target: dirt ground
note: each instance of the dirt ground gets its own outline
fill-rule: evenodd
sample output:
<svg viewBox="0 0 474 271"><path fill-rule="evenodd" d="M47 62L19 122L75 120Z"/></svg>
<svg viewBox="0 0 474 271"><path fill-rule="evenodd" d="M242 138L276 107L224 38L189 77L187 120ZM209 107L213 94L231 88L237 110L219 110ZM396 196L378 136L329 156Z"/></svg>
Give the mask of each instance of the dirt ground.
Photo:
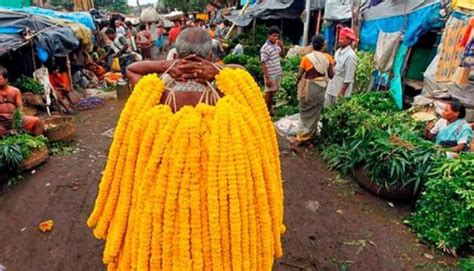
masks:
<svg viewBox="0 0 474 271"><path fill-rule="evenodd" d="M442 269L453 264L455 259L440 254L417 242L416 237L402 222L411 210L411 206L388 203L364 191L348 179L338 177L336 173L329 171L319 159L316 152L302 149L295 151L290 149L286 143L282 142L282 164L285 192L285 218L287 231L283 237L284 257L276 262L274 270L425 270ZM0 264L5 266L8 271L39 270L104 270L101 260L103 242L94 239L85 222L92 208L111 138L102 134L115 126L124 102L110 100L104 108L81 112L76 118L78 126L77 150L71 154L54 156L34 173L27 173L23 182L0 194ZM56 225L51 233L41 233L37 227L40 221L53 219Z"/></svg>

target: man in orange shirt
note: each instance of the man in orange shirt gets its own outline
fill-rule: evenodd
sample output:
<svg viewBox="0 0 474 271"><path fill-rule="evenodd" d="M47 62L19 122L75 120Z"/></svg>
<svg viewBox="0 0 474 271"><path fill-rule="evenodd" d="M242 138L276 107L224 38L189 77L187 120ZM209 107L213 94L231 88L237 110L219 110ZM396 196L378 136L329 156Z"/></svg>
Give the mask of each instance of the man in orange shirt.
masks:
<svg viewBox="0 0 474 271"><path fill-rule="evenodd" d="M177 38L181 31L181 24L178 20L177 22L176 20L175 25L169 32L169 43L173 48L174 42L175 44Z"/></svg>

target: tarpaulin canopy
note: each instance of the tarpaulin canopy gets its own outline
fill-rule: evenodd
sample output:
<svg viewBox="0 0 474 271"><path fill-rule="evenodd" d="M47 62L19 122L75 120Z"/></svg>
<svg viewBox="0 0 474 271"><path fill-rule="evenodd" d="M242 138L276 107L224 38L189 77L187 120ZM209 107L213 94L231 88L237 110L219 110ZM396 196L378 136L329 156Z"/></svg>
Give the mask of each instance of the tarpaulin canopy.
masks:
<svg viewBox="0 0 474 271"><path fill-rule="evenodd" d="M95 26L91 15L87 12L60 12L48 9L45 9L37 7L24 7L26 8L16 9L12 8L9 10L26 13L34 15L39 15L51 17L57 19L61 19L68 20L74 22L83 24L91 30L95 30Z"/></svg>
<svg viewBox="0 0 474 271"><path fill-rule="evenodd" d="M55 55L65 55L75 48L79 47L79 41L69 27L64 27L53 22L46 17L0 9L0 56L6 53L10 50L15 50L29 43L34 42L37 48L40 47L42 51L50 56Z"/></svg>
<svg viewBox="0 0 474 271"><path fill-rule="evenodd" d="M247 26L251 23L254 18L263 19L296 19L300 17L302 12L305 7L305 0L267 0L257 4L253 5L247 8L247 9L243 15L240 15L242 10L235 10L229 15L223 17L227 19L238 26L242 27ZM316 10L323 9L324 7L325 0L313 0L311 3L311 10Z"/></svg>
<svg viewBox="0 0 474 271"><path fill-rule="evenodd" d="M387 33L391 33L400 31L403 32L403 44L410 47L417 43L420 36L432 29L442 27L443 23L441 19L441 10L442 6L440 1L424 0L412 0L402 1L405 3L400 3L401 1L392 0L392 1L383 2L377 6L367 10L363 13L364 19L362 22L360 33L360 48L364 50L374 49L377 43L378 35L380 31Z"/></svg>

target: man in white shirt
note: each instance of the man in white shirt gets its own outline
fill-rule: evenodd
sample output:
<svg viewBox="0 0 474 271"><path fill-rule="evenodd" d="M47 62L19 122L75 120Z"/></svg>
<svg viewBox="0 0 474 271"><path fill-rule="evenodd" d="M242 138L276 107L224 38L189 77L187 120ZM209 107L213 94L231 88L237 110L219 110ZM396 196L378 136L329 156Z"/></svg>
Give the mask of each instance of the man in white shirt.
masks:
<svg viewBox="0 0 474 271"><path fill-rule="evenodd" d="M330 106L336 103L337 99L341 97L347 97L351 96L353 85L355 78L355 73L357 66L357 58L356 54L352 48L351 45L356 38L353 30L346 27L340 28L339 37L339 44L340 48L336 51L335 56L336 65L334 71L335 73L333 79L329 81L326 93L325 102L325 106Z"/></svg>

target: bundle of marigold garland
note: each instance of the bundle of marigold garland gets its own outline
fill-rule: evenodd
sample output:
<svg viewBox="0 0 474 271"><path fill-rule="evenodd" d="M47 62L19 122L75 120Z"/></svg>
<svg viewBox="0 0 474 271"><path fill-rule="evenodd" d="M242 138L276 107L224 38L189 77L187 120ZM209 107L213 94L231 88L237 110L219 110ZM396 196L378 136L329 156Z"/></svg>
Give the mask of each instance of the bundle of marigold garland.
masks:
<svg viewBox="0 0 474 271"><path fill-rule="evenodd" d="M283 224L283 196L277 138L258 86L248 72L242 70L223 69L216 78L217 88L226 95L213 106L201 103L194 107L186 106L174 114L169 105L158 105L165 87L156 75L146 76L137 84L119 119L93 211L87 223L97 238L106 240L103 259L109 270L271 270L274 259L282 255L280 235L285 231Z"/></svg>

